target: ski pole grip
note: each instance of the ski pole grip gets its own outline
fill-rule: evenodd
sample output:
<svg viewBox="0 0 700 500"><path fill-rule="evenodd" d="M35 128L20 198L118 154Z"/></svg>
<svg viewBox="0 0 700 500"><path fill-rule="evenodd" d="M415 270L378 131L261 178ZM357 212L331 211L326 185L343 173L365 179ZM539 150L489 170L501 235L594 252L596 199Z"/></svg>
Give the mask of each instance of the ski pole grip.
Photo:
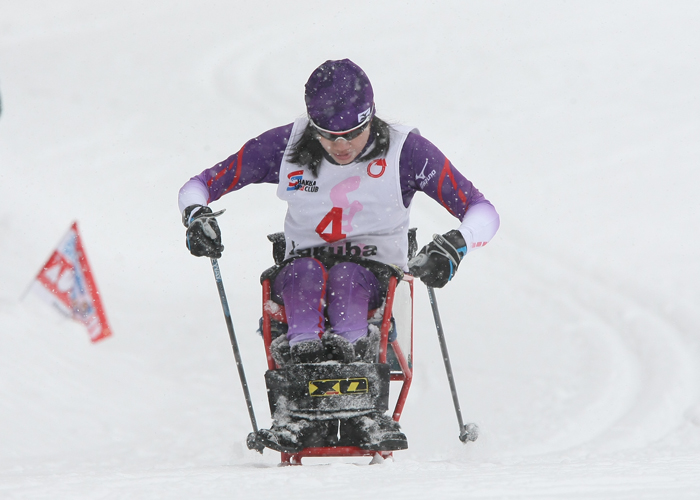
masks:
<svg viewBox="0 0 700 500"><path fill-rule="evenodd" d="M421 253L412 258L408 263L409 270L414 277L420 277L422 269L421 269L427 262L429 258L427 254Z"/></svg>

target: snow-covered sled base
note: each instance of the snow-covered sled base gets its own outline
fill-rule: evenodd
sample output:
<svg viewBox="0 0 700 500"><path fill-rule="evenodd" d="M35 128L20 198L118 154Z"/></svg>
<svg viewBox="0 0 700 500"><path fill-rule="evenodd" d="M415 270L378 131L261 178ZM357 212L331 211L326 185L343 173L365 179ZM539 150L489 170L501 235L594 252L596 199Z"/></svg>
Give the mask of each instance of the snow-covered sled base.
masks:
<svg viewBox="0 0 700 500"><path fill-rule="evenodd" d="M3 1L0 17L0 359L0 498L51 498L280 498L295 499L381 497L420 498L696 498L700 487L700 355L698 350L700 279L697 196L700 124L698 2L363 2L336 4L325 2L95 2ZM353 58L372 78L380 117L417 126L496 204L504 224L492 243L467 258L455 280L438 297L465 419L480 424L478 442L461 444L425 291L416 284L415 379L401 421L411 447L383 465L366 466L368 459L307 459L303 468L278 468L279 453L256 454L244 448L249 424L209 262L188 256L175 206L177 189L191 176L238 150L246 139L303 114L303 85L312 69L327 58ZM226 251L220 263L260 426L269 425L264 379L266 361L256 329L260 313L260 272L271 264L267 235L280 229L285 212L270 185L249 186L218 204ZM73 220L77 218L114 337L92 346L82 326L67 320L32 296L17 300ZM453 219L432 201L415 196L412 225L419 227L419 242L454 227Z"/></svg>

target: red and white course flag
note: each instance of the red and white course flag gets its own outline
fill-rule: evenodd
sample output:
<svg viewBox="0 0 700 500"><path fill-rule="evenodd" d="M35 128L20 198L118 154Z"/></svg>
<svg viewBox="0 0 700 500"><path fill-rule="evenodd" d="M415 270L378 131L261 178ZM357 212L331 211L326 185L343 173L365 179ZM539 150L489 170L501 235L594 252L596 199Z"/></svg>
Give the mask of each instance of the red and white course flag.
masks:
<svg viewBox="0 0 700 500"><path fill-rule="evenodd" d="M93 343L108 337L111 333L95 282L85 254L76 221L69 230L35 279L32 289L37 292L67 315L84 324Z"/></svg>

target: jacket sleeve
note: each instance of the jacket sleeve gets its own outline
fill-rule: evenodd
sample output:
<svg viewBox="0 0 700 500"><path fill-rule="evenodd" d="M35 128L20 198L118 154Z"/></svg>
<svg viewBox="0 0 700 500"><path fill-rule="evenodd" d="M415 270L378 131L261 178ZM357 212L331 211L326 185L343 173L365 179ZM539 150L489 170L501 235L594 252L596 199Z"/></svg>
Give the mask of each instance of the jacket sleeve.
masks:
<svg viewBox="0 0 700 500"><path fill-rule="evenodd" d="M422 191L442 205L449 213L461 221L459 229L467 244L468 252L485 245L493 238L500 225L500 218L494 207L473 184L458 171L440 150L429 141L416 133L410 133L403 146L400 158L400 167L401 187L405 206L409 205L416 191Z"/></svg>
<svg viewBox="0 0 700 500"><path fill-rule="evenodd" d="M185 183L179 191L178 202L180 213L187 207L194 204L205 205L217 200L226 194L253 183L278 183L279 171L291 132L293 123L284 126L272 129L245 143L241 149L225 160L202 172Z"/></svg>

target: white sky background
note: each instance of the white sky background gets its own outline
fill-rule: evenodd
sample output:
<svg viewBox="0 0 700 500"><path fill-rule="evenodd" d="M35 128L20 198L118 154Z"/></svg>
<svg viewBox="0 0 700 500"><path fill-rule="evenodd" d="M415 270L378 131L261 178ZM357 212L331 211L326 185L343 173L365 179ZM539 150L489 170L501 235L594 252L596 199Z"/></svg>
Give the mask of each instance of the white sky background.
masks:
<svg viewBox="0 0 700 500"><path fill-rule="evenodd" d="M376 492L416 498L439 494L445 498L694 498L700 490L700 392L699 388L700 214L697 199L700 159L700 8L696 2L360 2L338 5L325 2L15 2L0 0L0 391L0 496L11 498L183 498L256 497L319 498L338 488L347 496ZM454 282L438 293L465 418L481 425L482 437L466 447L457 441L457 428L424 288L416 289L416 377L402 421L411 447L382 468L340 464L278 470L276 452L259 457L244 449L248 423L210 265L187 254L176 205L177 190L187 179L238 150L245 140L303 114L303 83L323 60L348 57L371 76L380 117L418 127L496 205L503 227L490 245L468 257ZM228 210L221 220L226 252L220 262L260 424L269 424L262 374L266 366L260 341L254 333L260 313L259 273L272 262L265 234L281 229L285 209L270 186L251 186L214 204ZM115 337L91 346L84 331L31 297L18 299L73 220L77 218ZM457 225L433 200L416 197L412 216L422 242Z"/></svg>

